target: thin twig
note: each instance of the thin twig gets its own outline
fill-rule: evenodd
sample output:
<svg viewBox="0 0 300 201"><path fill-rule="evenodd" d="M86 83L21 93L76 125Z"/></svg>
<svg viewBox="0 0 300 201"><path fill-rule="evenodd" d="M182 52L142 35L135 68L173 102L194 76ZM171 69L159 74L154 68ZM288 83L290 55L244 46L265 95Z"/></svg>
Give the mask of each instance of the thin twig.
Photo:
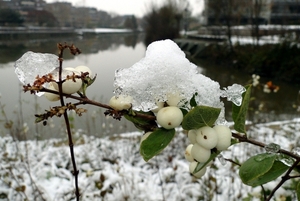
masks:
<svg viewBox="0 0 300 201"><path fill-rule="evenodd" d="M63 93L61 94L67 98L71 98L80 101L79 103L75 103L76 105L80 105L80 104L84 105L89 104L87 105L92 105L103 108L110 110L115 110L109 106L109 105L98 102L92 100L87 97L81 97L73 95ZM150 120L154 120L157 118L154 116L145 114L136 112L138 113L135 113L136 117L144 118L145 119ZM39 91L43 92L47 92L55 94L59 94L59 92L50 89L44 88ZM124 114L126 113L125 109L124 111L123 110Z"/></svg>
<svg viewBox="0 0 300 201"><path fill-rule="evenodd" d="M232 136L237 139L241 142L246 142L260 147L264 148L267 144L261 142L247 137L246 135L236 134L238 133L232 133ZM282 149L281 149L277 152L280 153L281 153L291 157L297 160L300 160L300 156L293 153L289 151Z"/></svg>
<svg viewBox="0 0 300 201"><path fill-rule="evenodd" d="M280 181L267 198L265 198L265 201L270 201L271 199L274 195L277 190L288 180L295 177L289 176L289 175L294 168L299 164L300 160L300 156L293 153L289 151L282 149L281 149L277 152L290 156L297 160L294 163L287 171ZM236 133L232 133L232 136L235 138L239 139L240 142L245 142L261 147L265 147L266 145L266 144L255 140L247 137L246 135L241 135Z"/></svg>
<svg viewBox="0 0 300 201"><path fill-rule="evenodd" d="M72 174L74 175L75 179L75 190L76 200L79 201L80 195L78 184L78 176L79 172L77 169L74 152L74 146L71 132L69 119L68 116L66 109L63 116L64 116L64 118L65 122L68 136L69 146L72 164L73 166L73 170ZM62 92L62 70L63 54L64 48L61 48L59 54L59 79L58 83L59 93L61 105L62 107L65 106L64 100L64 96Z"/></svg>
<svg viewBox="0 0 300 201"><path fill-rule="evenodd" d="M234 161L231 159L224 158L224 160L225 160L238 166L241 166L241 164L237 163L239 162Z"/></svg>
<svg viewBox="0 0 300 201"><path fill-rule="evenodd" d="M292 178L290 175L289 177L289 175L294 168L298 165L300 161L300 156L288 170L285 174L285 175L281 177L281 180L277 185L272 191L266 200L266 201L270 201L271 199L274 195L277 190L288 180Z"/></svg>

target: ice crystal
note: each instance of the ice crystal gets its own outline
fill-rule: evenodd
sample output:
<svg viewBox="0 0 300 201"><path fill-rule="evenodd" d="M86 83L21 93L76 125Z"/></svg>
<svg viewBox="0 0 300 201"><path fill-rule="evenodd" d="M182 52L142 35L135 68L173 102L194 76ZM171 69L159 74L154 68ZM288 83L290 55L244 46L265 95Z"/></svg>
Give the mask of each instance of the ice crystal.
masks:
<svg viewBox="0 0 300 201"><path fill-rule="evenodd" d="M29 84L33 84L37 76L37 75L42 76L48 74L59 66L58 56L57 56L53 54L44 53L46 54L40 53L36 53L29 51L28 51L19 59L15 62L15 72L20 81L25 85Z"/></svg>

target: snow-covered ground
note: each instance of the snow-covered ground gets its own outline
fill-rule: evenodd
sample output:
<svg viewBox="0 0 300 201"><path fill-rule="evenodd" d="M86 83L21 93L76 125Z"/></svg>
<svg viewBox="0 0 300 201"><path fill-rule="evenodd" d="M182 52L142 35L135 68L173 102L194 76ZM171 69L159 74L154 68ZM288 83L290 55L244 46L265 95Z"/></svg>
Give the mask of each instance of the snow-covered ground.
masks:
<svg viewBox="0 0 300 201"><path fill-rule="evenodd" d="M139 141L141 136L140 132L125 133L103 138L98 138L84 135L84 132L79 130L74 136L76 161L79 169L79 185L83 200L151 200L155 201L164 200L168 201L187 200L241 200L249 194L254 196L259 195L260 188L253 189L242 184L238 176L238 167L222 160L216 159L203 178L197 179L190 175L188 169L188 163L184 158L184 150L188 143L187 136L180 130L169 146L160 154L146 163L139 154ZM38 200L57 201L74 200L74 179L71 172L72 168L67 140L55 139L40 141L30 141L16 142L10 137L0 138L0 201L9 200L19 201L24 200ZM249 136L267 143L278 143L281 147L289 150L295 146L299 147L300 129L300 119L295 119L291 121L270 123L250 126ZM240 143L223 152L224 158L237 159L242 162L246 160L250 155L265 151L248 144ZM292 193L281 188L276 195L277 197L290 195ZM266 189L275 187L276 182L265 185Z"/></svg>

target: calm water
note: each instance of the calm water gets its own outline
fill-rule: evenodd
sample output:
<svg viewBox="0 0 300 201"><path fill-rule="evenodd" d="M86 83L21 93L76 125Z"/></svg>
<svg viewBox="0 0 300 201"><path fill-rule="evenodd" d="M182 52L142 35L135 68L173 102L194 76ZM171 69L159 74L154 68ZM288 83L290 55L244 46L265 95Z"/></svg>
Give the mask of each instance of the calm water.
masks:
<svg viewBox="0 0 300 201"><path fill-rule="evenodd" d="M59 42L66 42L70 44L74 43L77 47L81 49L82 54L74 57L66 52L63 67L75 67L79 65L85 65L90 67L93 72L98 75L95 83L89 87L87 95L92 99L106 103L113 94L113 85L114 73L116 69L130 67L144 56L145 50L145 46L142 41L143 37L139 35L99 35L99 36L84 38L56 38L25 41L0 41L0 70L2 75L0 92L1 94L1 103L5 105L5 111L9 119L13 120L15 124L22 123L22 118L32 130L27 133L31 137L32 133L41 133L42 137L59 136L63 119L56 120L53 125L50 120L48 127L39 126L37 129L35 127L33 114L40 113L45 109L49 109L49 105L54 106L58 102L50 103L43 97L36 97L27 93L23 93L19 82L14 72L14 62L23 55L26 51L45 52L57 54L56 44ZM119 132L124 130L132 130L133 128L123 122L108 121L103 114L104 110L89 106L87 106L89 113L80 118L76 118L75 128L83 128L88 130L90 134L103 135L112 132ZM1 128L1 135L5 134L7 131Z"/></svg>
<svg viewBox="0 0 300 201"><path fill-rule="evenodd" d="M88 96L93 99L107 103L110 97L113 96L113 83L114 73L116 69L130 67L144 56L145 48L142 35L111 35L113 34L82 38L53 38L22 41L0 41L0 70L2 75L0 91L1 95L1 102L9 119L13 120L15 125L26 123L29 128L26 135L31 138L37 135L42 138L55 137L60 137L64 128L62 119L55 118L54 122L49 121L46 127L34 124L34 119L33 114L38 113L42 113L44 109L48 109L51 104L42 97L38 98L28 93L24 94L14 71L13 63L27 51L57 53L56 43L61 42L73 43L82 50L82 54L74 57L66 53L65 56L64 67L75 67L79 65L85 65L90 67L92 71L98 75L96 81L88 90ZM258 122L288 119L294 118L298 115L293 105L299 103L297 102L299 87L282 83L273 82L280 86L280 91L275 94L266 94L257 89L253 95L256 99L253 100L249 118ZM90 106L86 106L90 112L82 117L74 119L74 128L82 128L92 135L102 136L112 133L135 130L132 126L124 121L118 122L105 118L103 114L104 110ZM219 81L222 87L226 87L235 83L245 84L251 79L251 75L246 75L238 71L234 72L219 67L209 66L205 66L203 73L215 80ZM9 132L1 126L1 136ZM262 79L263 82L267 82L267 79ZM17 129L14 133L20 133ZM0 119L4 119L3 114Z"/></svg>

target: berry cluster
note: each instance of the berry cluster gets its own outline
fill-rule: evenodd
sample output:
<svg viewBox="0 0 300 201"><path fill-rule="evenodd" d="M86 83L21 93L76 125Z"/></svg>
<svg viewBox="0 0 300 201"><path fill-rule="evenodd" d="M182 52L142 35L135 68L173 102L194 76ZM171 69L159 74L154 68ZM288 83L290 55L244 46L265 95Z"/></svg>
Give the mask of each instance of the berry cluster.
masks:
<svg viewBox="0 0 300 201"><path fill-rule="evenodd" d="M162 127L166 129L172 129L178 127L182 122L183 118L183 114L181 110L179 108L180 103L182 99L179 94L170 94L166 97L169 99L165 102L157 102L157 108L151 111L155 113L156 113L156 119L158 124ZM118 96L114 96L110 99L109 104L112 108L119 111L124 110L130 109L132 106L133 98L130 96L120 95Z"/></svg>
<svg viewBox="0 0 300 201"><path fill-rule="evenodd" d="M77 92L80 91L80 90L82 86L82 81L80 78L76 78L74 79L67 79L63 82L62 87L62 92L66 94L72 94ZM90 77L92 73L90 69L91 68L89 68L85 66L78 66L75 68L70 68L72 67L64 68L61 74L65 77L76 75L80 76L82 74L80 73L84 73L88 72ZM59 95L47 92L43 95L50 101L57 101L60 99ZM55 82L50 82L47 88L51 90L58 91L58 84Z"/></svg>
<svg viewBox="0 0 300 201"><path fill-rule="evenodd" d="M188 145L185 151L185 158L190 162L189 171L196 177L200 178L205 174L206 170L206 166L196 173L194 171L198 163L202 163L204 164L210 159L211 155L211 150L216 149L220 151L226 150L231 144L231 138L232 134L230 129L226 126L222 125L217 125L212 128L208 126L205 126L195 130L190 130L188 133L188 137L191 143L192 144Z"/></svg>
<svg viewBox="0 0 300 201"><path fill-rule="evenodd" d="M231 144L231 139L232 135L231 131L227 126L221 125L217 125L213 127L205 126L198 129L193 130L189 130L188 135L191 144L187 146L185 153L185 157L190 163L189 170L195 177L199 178L203 176L206 172L206 168L210 163L207 162L210 160L211 154L213 149L220 151L226 150ZM151 111L156 114L156 118L157 124L165 129L173 129L181 125L183 118L183 114L180 108L185 99L181 97L179 93L167 94L167 100L164 102L156 102L157 108ZM109 104L112 108L119 111L129 109L132 107L133 98L130 96L119 95L118 97L114 96L110 99ZM200 171L194 173L195 168L197 167L198 163L206 164ZM148 136L152 133L151 131L144 134L141 139L141 143L148 138Z"/></svg>

